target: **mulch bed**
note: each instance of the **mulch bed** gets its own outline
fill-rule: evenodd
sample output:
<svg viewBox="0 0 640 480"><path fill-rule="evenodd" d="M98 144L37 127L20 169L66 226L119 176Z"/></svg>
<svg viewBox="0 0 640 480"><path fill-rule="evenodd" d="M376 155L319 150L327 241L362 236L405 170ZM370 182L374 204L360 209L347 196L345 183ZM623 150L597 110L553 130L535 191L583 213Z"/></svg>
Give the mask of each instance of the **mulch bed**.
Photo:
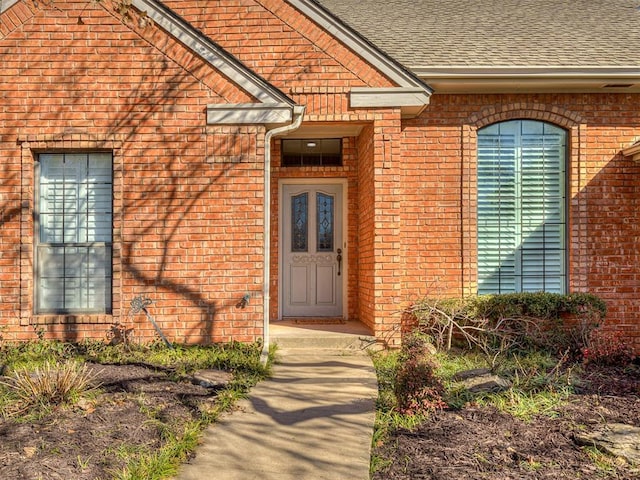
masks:
<svg viewBox="0 0 640 480"><path fill-rule="evenodd" d="M622 480L640 480L640 469L621 461L615 462L614 470L607 472L597 466L574 440L574 433L580 430L588 430L600 424L617 422L640 426L640 369L636 368L625 371L609 368L590 368L585 375L585 382L576 395L572 395L567 405L559 407L555 418L540 416L526 422L491 408L482 408L471 405L458 411L439 411L427 422L413 431L399 430L383 445L376 448L376 453L392 462L388 467L374 475L374 480L465 479L595 479L608 478Z"/></svg>
<svg viewBox="0 0 640 480"><path fill-rule="evenodd" d="M383 445L376 448L376 453L391 460L389 467L374 474L374 480L465 479L610 479L629 480L640 478L640 472L623 463L617 464L616 471L605 474L574 441L574 432L607 422L621 422L640 426L640 375L638 369L628 372L605 368L588 370L585 378L590 381L559 410L557 418L541 417L525 422L491 408L468 407L460 410L437 412L429 421L414 431L398 431ZM104 392L93 401L83 402L71 409L61 409L37 422L21 424L11 420L0 420L0 479L108 479L125 466L119 451L159 447L162 441L162 423L177 425L197 416L198 404L214 401L215 391L192 383L172 381L166 372L143 365L95 365ZM147 412L153 411L156 420L150 421L148 414L141 413L141 405Z"/></svg>
<svg viewBox="0 0 640 480"><path fill-rule="evenodd" d="M216 391L187 382L176 382L169 379L167 372L142 365L92 365L103 392L94 400L80 402L76 407L59 410L44 418L33 423L18 423L12 420L0 420L0 479L71 479L78 480L109 479L126 465L121 454L147 448L156 449L161 445L163 424L179 426L187 421L198 417L197 408L199 403L213 401ZM148 414L141 413L141 409L152 413L153 421Z"/></svg>

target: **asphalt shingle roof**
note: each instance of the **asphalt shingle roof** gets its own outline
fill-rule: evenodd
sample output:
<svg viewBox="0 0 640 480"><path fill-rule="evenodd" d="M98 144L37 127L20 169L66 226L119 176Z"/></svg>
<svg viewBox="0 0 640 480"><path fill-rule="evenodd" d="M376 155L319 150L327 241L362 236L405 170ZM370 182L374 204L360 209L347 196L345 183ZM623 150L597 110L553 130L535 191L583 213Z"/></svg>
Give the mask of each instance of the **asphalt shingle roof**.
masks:
<svg viewBox="0 0 640 480"><path fill-rule="evenodd" d="M409 68L430 67L480 67L484 66L559 67L627 67L640 66L640 0L360 0L315 0L357 31L380 49Z"/></svg>

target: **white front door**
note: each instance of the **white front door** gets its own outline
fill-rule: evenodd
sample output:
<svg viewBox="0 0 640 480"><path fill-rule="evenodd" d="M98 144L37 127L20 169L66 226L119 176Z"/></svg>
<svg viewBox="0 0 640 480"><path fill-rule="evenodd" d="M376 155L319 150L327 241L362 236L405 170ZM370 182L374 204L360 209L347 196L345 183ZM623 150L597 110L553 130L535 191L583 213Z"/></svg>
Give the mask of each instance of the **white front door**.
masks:
<svg viewBox="0 0 640 480"><path fill-rule="evenodd" d="M343 239L343 189L341 184L311 185L294 185L284 184L283 188L282 207L282 256L283 292L282 313L284 317L299 316L343 316L343 285L345 258Z"/></svg>

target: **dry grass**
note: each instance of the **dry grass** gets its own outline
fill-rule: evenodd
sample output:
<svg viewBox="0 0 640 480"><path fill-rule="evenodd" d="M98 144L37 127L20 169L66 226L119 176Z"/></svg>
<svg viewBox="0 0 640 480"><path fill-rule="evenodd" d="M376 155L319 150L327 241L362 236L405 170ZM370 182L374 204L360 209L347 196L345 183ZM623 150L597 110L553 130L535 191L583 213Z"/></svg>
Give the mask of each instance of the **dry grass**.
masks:
<svg viewBox="0 0 640 480"><path fill-rule="evenodd" d="M13 402L4 402L3 415L10 416L22 414L35 408L47 411L52 406L75 403L81 396L97 387L94 383L95 375L90 372L86 364L73 361L68 361L58 364L48 361L32 370L25 368L15 370L12 375L3 378L0 383L6 387L8 395L12 397Z"/></svg>

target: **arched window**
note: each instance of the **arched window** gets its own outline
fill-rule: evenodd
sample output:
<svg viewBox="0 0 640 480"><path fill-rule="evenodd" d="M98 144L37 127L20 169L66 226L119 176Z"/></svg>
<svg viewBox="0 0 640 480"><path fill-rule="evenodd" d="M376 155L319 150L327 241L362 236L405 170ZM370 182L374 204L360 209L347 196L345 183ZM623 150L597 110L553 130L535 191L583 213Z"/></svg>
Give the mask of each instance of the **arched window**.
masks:
<svg viewBox="0 0 640 480"><path fill-rule="evenodd" d="M515 120L490 125L478 131L477 225L478 275L478 294L535 291L562 293L566 292L566 133L563 129L545 122L526 120Z"/></svg>

